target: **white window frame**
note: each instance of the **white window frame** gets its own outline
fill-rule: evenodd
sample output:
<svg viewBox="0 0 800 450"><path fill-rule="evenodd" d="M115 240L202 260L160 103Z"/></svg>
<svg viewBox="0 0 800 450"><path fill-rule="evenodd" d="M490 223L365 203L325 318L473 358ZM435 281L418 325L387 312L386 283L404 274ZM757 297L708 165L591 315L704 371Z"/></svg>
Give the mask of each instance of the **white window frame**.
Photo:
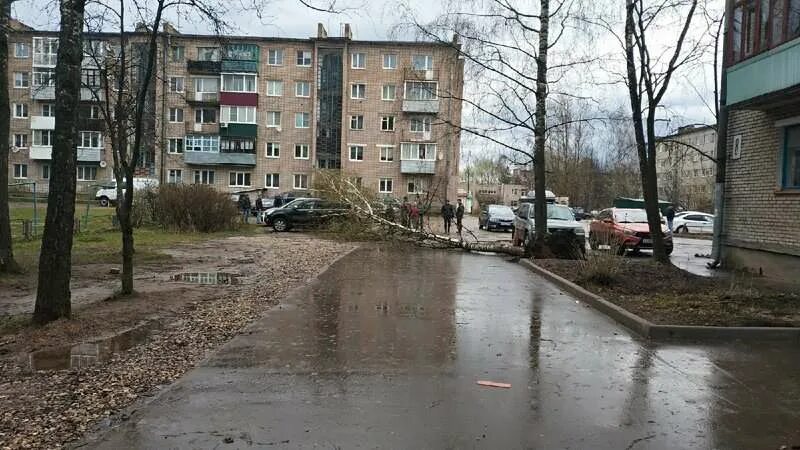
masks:
<svg viewBox="0 0 800 450"><path fill-rule="evenodd" d="M296 65L299 67L312 67L313 55L312 51L308 50L297 50L296 55ZM305 58L307 54L307 59ZM306 60L308 61L306 64Z"/></svg>
<svg viewBox="0 0 800 450"><path fill-rule="evenodd" d="M349 161L354 162L364 162L365 145L361 144L348 144L348 153ZM355 159L354 156L354 150L355 152Z"/></svg>
<svg viewBox="0 0 800 450"><path fill-rule="evenodd" d="M276 159L280 158L280 142L265 142L265 158Z"/></svg>
<svg viewBox="0 0 800 450"><path fill-rule="evenodd" d="M393 178L388 177L390 178L379 178L379 193L389 194L393 192Z"/></svg>
<svg viewBox="0 0 800 450"><path fill-rule="evenodd" d="M366 93L366 83L351 83L351 89L350 98L356 100L363 100L367 98ZM358 94L362 94L363 96L358 97ZM363 89L358 89L359 86ZM361 90L363 92L357 92Z"/></svg>
<svg viewBox="0 0 800 450"><path fill-rule="evenodd" d="M311 91L311 83L308 81L295 81L295 96L302 98L309 98ZM306 89L300 89L303 85ZM308 92L305 94L304 96L304 92Z"/></svg>
<svg viewBox="0 0 800 450"><path fill-rule="evenodd" d="M197 61L221 61L221 51L219 47L202 47L198 46L196 49L197 53Z"/></svg>
<svg viewBox="0 0 800 450"><path fill-rule="evenodd" d="M280 189L280 173L266 173L264 176L264 187L268 189Z"/></svg>
<svg viewBox="0 0 800 450"><path fill-rule="evenodd" d="M194 184L215 185L215 171L206 169L200 169L194 171L193 178Z"/></svg>
<svg viewBox="0 0 800 450"><path fill-rule="evenodd" d="M308 144L294 144L294 159L306 160L310 159L310 148ZM298 150L300 150L299 155L301 156L298 156Z"/></svg>
<svg viewBox="0 0 800 450"><path fill-rule="evenodd" d="M311 120L310 113L306 112L295 112L295 129L305 129L310 128L310 124ZM300 120L300 125L298 125L298 120Z"/></svg>
<svg viewBox="0 0 800 450"><path fill-rule="evenodd" d="M28 133L13 133L12 139L14 147L20 149L24 149L29 147L30 143L28 140Z"/></svg>
<svg viewBox="0 0 800 450"><path fill-rule="evenodd" d="M351 115L350 118L350 130L363 130L364 128L364 116L362 115Z"/></svg>
<svg viewBox="0 0 800 450"><path fill-rule="evenodd" d="M397 69L398 54L394 53L388 53L382 55L383 65L382 63L382 68L386 70L392 70ZM387 62L389 63L387 66Z"/></svg>
<svg viewBox="0 0 800 450"><path fill-rule="evenodd" d="M53 142L54 134L54 130L44 129L33 129L32 132L33 137L32 140L32 146L52 146ZM47 137L47 139L43 138Z"/></svg>
<svg viewBox="0 0 800 450"><path fill-rule="evenodd" d="M183 108L170 107L168 117L170 123L184 123L184 115Z"/></svg>
<svg viewBox="0 0 800 450"><path fill-rule="evenodd" d="M225 105L220 108L220 123L257 124L257 108L252 106L239 106ZM232 118L233 114L235 111L235 118Z"/></svg>
<svg viewBox="0 0 800 450"><path fill-rule="evenodd" d="M218 153L220 150L220 136L216 135L198 134L190 134L185 136L184 135L183 150L186 151L194 151L214 153Z"/></svg>
<svg viewBox="0 0 800 450"><path fill-rule="evenodd" d="M40 165L41 169L41 178L44 179L50 179L50 176L51 168L50 164L42 164Z"/></svg>
<svg viewBox="0 0 800 450"><path fill-rule="evenodd" d="M283 80L267 80L267 96L272 97L283 97Z"/></svg>
<svg viewBox="0 0 800 450"><path fill-rule="evenodd" d="M294 173L293 176L293 189L298 190L308 190L309 175L305 173ZM298 180L306 181L304 183L298 184ZM302 185L305 184L305 186Z"/></svg>
<svg viewBox="0 0 800 450"><path fill-rule="evenodd" d="M181 76L169 76L168 89L170 93L185 93L185 77Z"/></svg>
<svg viewBox="0 0 800 450"><path fill-rule="evenodd" d="M426 161L435 161L437 156L438 146L436 143L426 142L401 142L401 160ZM419 158L421 146L425 146L425 158Z"/></svg>
<svg viewBox="0 0 800 450"><path fill-rule="evenodd" d="M194 109L194 116L195 123L203 125L207 125L214 124L218 123L218 112L216 108L209 108L202 107ZM213 111L213 121L207 121L208 111ZM200 120L198 120L198 112L200 116Z"/></svg>
<svg viewBox="0 0 800 450"><path fill-rule="evenodd" d="M14 57L22 59L26 58L30 58L31 52L31 46L26 42L14 42ZM24 48L24 52L20 51Z"/></svg>
<svg viewBox="0 0 800 450"><path fill-rule="evenodd" d="M424 116L420 116L418 117L413 117L409 119L409 128L410 132L418 133L431 132L432 122L432 118ZM414 125L415 123L422 124L422 129L415 129Z"/></svg>
<svg viewBox="0 0 800 450"><path fill-rule="evenodd" d="M185 46L179 45L170 45L169 56L170 62L179 63L185 61Z"/></svg>
<svg viewBox="0 0 800 450"><path fill-rule="evenodd" d="M183 137L172 137L167 139L168 146L167 147L167 154L182 154L185 150L185 143Z"/></svg>
<svg viewBox="0 0 800 450"><path fill-rule="evenodd" d="M220 89L221 79L218 77L193 77L193 84L195 92L199 94L208 93L218 94ZM216 88L212 90L207 90L206 84L213 84Z"/></svg>
<svg viewBox="0 0 800 450"><path fill-rule="evenodd" d="M12 109L12 117L15 119L25 119L29 118L29 112L27 103L14 103Z"/></svg>
<svg viewBox="0 0 800 450"><path fill-rule="evenodd" d="M251 73L226 73L221 75L220 92L243 93L258 93L258 76ZM235 85L240 78L242 82L241 90L233 85L230 89L225 87L225 81L228 80ZM249 86L252 90L248 90Z"/></svg>
<svg viewBox="0 0 800 450"><path fill-rule="evenodd" d="M252 172L236 171L228 171L229 177L229 187L248 187L252 186ZM231 176L235 177L235 182L231 184Z"/></svg>
<svg viewBox="0 0 800 450"><path fill-rule="evenodd" d="M13 163L13 179L28 179L28 164L24 163Z"/></svg>
<svg viewBox="0 0 800 450"><path fill-rule="evenodd" d="M379 151L379 162L390 163L394 162L394 155L395 145L390 145L378 144L377 147Z"/></svg>
<svg viewBox="0 0 800 450"><path fill-rule="evenodd" d="M269 128L281 128L281 118L282 116L281 111L266 111L267 120L266 125ZM277 124L272 120L277 118Z"/></svg>
<svg viewBox="0 0 800 450"><path fill-rule="evenodd" d="M427 192L428 188L427 184L425 179L421 177L413 177L407 179L406 186L406 190L408 194L423 194ZM414 184L414 190L408 189L408 188L410 184Z"/></svg>
<svg viewBox="0 0 800 450"><path fill-rule="evenodd" d="M13 75L14 85L12 86L16 89L24 89L29 88L31 83L30 76L30 72L14 72Z"/></svg>
<svg viewBox="0 0 800 450"><path fill-rule="evenodd" d="M53 103L43 103L39 106L41 106L40 111L40 115L43 117L55 117L55 104ZM92 107L97 107L93 105Z"/></svg>
<svg viewBox="0 0 800 450"><path fill-rule="evenodd" d="M182 184L182 169L168 169L167 172L168 176L167 178L167 182L171 184Z"/></svg>
<svg viewBox="0 0 800 450"><path fill-rule="evenodd" d="M79 136L78 147L85 148L102 149L104 146L103 136L101 132L95 131L80 131ZM88 142L89 145L84 145Z"/></svg>
<svg viewBox="0 0 800 450"><path fill-rule="evenodd" d="M383 101L395 101L397 97L396 96L396 91L397 85L393 84L386 84L382 86L382 92L381 97ZM392 95L391 96L387 96L389 90L391 90Z"/></svg>
<svg viewBox="0 0 800 450"><path fill-rule="evenodd" d="M366 53L360 52L351 52L351 69L363 70L366 69Z"/></svg>
<svg viewBox="0 0 800 450"><path fill-rule="evenodd" d="M76 177L77 181L96 181L97 179L98 166L82 165L78 165L76 169Z"/></svg>
<svg viewBox="0 0 800 450"><path fill-rule="evenodd" d="M380 130L386 132L394 132L396 129L396 117L391 115L389 116L382 116L381 119Z"/></svg>
<svg viewBox="0 0 800 450"><path fill-rule="evenodd" d="M268 51L267 65L274 66L282 66L284 58L284 49L280 48L269 48Z"/></svg>
<svg viewBox="0 0 800 450"><path fill-rule="evenodd" d="M89 118L92 119L101 119L101 111L99 106L97 105L90 105L89 110Z"/></svg>
<svg viewBox="0 0 800 450"><path fill-rule="evenodd" d="M434 81L406 81L404 84L404 100L423 101L432 101L438 99L438 82ZM409 86L417 84L430 84L434 85L433 94L431 98L409 98ZM431 91L429 88L424 91Z"/></svg>
<svg viewBox="0 0 800 450"><path fill-rule="evenodd" d="M433 70L433 55L427 54L415 54L411 56L411 66L413 70L422 71ZM416 66L417 58L424 58L423 65L422 67Z"/></svg>

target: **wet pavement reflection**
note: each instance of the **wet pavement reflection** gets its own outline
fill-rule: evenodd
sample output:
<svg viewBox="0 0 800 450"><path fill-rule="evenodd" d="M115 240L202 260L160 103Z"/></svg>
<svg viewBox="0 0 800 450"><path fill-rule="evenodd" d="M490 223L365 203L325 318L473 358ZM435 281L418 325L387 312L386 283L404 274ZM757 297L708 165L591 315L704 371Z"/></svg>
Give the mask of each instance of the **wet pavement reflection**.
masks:
<svg viewBox="0 0 800 450"><path fill-rule="evenodd" d="M237 446L412 448L582 448L605 449L644 448L776 448L800 444L800 350L772 344L729 343L712 346L655 346L636 339L613 322L522 267L498 257L439 251L385 249L377 247L361 249L341 260L315 282L297 292L137 414L93 446L104 448L213 448L224 442ZM478 379L512 384L510 390L478 386Z"/></svg>

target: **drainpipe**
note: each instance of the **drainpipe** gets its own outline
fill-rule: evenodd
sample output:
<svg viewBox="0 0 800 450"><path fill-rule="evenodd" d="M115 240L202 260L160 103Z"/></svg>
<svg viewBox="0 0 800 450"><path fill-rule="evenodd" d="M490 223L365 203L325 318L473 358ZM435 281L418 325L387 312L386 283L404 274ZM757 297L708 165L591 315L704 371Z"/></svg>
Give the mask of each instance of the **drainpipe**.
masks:
<svg viewBox="0 0 800 450"><path fill-rule="evenodd" d="M166 138L166 94L168 86L168 81L166 77L167 54L171 41L170 37L166 31L164 31L162 41L162 57L161 72L162 80L161 95L162 99L161 132L161 138L158 146L160 155L159 180L159 184L162 185L165 183L165 171L164 167L165 163L165 146L167 145ZM183 90L187 90L185 86Z"/></svg>
<svg viewBox="0 0 800 450"><path fill-rule="evenodd" d="M730 18L733 12L733 2L729 0L726 3L723 36L722 65L720 85L720 102L717 132L716 159L717 160L715 190L714 194L715 214L712 247L712 262L708 263L708 268L718 268L722 263L722 242L725 214L725 187L728 132L727 79L727 71L725 62L728 55L729 47L728 33Z"/></svg>

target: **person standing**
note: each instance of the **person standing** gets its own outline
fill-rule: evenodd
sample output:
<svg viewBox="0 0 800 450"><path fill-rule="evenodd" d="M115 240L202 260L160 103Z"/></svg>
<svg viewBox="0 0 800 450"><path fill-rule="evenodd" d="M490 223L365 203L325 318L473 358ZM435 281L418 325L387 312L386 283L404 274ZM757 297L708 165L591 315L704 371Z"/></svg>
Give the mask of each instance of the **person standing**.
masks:
<svg viewBox="0 0 800 450"><path fill-rule="evenodd" d="M274 198L274 200L273 207L278 208L282 206L284 204L283 199L280 195L276 195Z"/></svg>
<svg viewBox="0 0 800 450"><path fill-rule="evenodd" d="M409 213L410 205L408 201L408 197L404 196L402 201L400 214L401 216L401 225L406 226L404 227L409 227L410 223L410 215Z"/></svg>
<svg viewBox="0 0 800 450"><path fill-rule="evenodd" d="M673 206L669 205L664 211L667 221L668 230L673 233L673 223L675 215L675 210Z"/></svg>
<svg viewBox="0 0 800 450"><path fill-rule="evenodd" d="M243 223L249 223L249 218L251 206L249 195L243 193L239 195L238 202L238 207L242 213Z"/></svg>
<svg viewBox="0 0 800 450"><path fill-rule="evenodd" d="M452 204L449 203L449 200L445 199L445 201L441 209L441 214L443 218L444 222L444 230L446 234L449 234L453 218L454 218L455 214Z"/></svg>
<svg viewBox="0 0 800 450"><path fill-rule="evenodd" d="M462 222L464 214L465 209L461 199L457 199L457 205L455 213L456 224L457 228L457 232L460 236L462 232Z"/></svg>
<svg viewBox="0 0 800 450"><path fill-rule="evenodd" d="M256 201L255 204L256 210L257 224L259 224L262 222L263 202L263 197L262 199L263 194L259 194L259 196Z"/></svg>
<svg viewBox="0 0 800 450"><path fill-rule="evenodd" d="M420 222L419 224L420 216L420 211L418 206L416 202L409 204L409 218L411 225L411 229L421 229Z"/></svg>

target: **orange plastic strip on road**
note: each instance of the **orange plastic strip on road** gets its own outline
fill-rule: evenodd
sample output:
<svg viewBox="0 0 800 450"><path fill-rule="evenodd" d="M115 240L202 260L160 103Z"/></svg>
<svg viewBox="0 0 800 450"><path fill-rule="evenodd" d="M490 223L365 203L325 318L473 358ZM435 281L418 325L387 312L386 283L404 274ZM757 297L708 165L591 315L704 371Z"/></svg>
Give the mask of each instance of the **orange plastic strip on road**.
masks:
<svg viewBox="0 0 800 450"><path fill-rule="evenodd" d="M503 388L507 388L505 389L511 388L511 384L489 381L477 381L477 384L483 386L492 387Z"/></svg>

